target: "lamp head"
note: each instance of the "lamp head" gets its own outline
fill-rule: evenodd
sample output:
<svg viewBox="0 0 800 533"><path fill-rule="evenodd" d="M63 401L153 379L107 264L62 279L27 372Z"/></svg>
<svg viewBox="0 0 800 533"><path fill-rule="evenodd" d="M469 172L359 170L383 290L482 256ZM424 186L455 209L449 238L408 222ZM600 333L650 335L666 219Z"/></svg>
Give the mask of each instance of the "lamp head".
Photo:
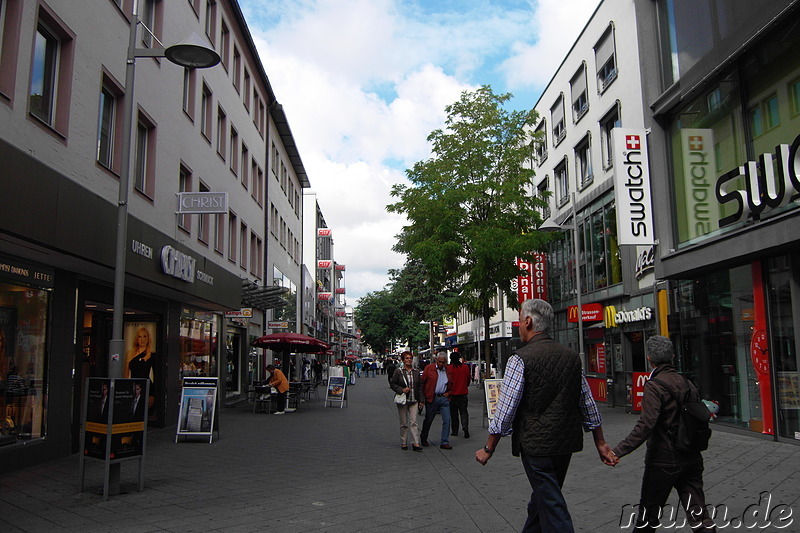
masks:
<svg viewBox="0 0 800 533"><path fill-rule="evenodd" d="M201 37L194 32L187 40L169 47L165 51L165 57L170 61L180 66L187 68L207 68L212 67L219 63L221 59L219 55L203 41Z"/></svg>

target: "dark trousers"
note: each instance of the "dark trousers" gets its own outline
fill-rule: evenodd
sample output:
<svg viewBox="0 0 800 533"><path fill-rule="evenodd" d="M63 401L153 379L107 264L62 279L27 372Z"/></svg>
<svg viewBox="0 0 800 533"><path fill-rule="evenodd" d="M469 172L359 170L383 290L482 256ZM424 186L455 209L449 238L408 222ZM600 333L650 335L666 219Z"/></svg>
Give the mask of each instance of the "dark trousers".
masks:
<svg viewBox="0 0 800 533"><path fill-rule="evenodd" d="M457 435L459 431L459 417L461 421L461 425L466 433L469 428L468 405L468 395L452 395L451 393L450 398L451 424L452 434Z"/></svg>
<svg viewBox="0 0 800 533"><path fill-rule="evenodd" d="M280 392L276 394L276 412L281 412L285 411L287 396L287 392L280 393Z"/></svg>
<svg viewBox="0 0 800 533"><path fill-rule="evenodd" d="M644 472L641 491L639 512L637 519L636 531L647 532L654 532L660 523L660 517L673 486L677 492L686 515L688 524L697 532L710 532L715 530L705 507L705 499L702 476L704 468L702 461L681 467L662 467L646 465Z"/></svg>
<svg viewBox="0 0 800 533"><path fill-rule="evenodd" d="M530 456L522 452L521 457L524 468L532 489L531 498L528 504L528 516L521 533L575 533L566 502L561 491L571 458L571 454L565 454L550 456Z"/></svg>
<svg viewBox="0 0 800 533"><path fill-rule="evenodd" d="M421 433L421 441L427 441L430 429L436 414L440 414L442 419L442 427L440 444L449 444L450 424L450 411L448 398L441 396L435 396L433 402L424 404L426 412Z"/></svg>

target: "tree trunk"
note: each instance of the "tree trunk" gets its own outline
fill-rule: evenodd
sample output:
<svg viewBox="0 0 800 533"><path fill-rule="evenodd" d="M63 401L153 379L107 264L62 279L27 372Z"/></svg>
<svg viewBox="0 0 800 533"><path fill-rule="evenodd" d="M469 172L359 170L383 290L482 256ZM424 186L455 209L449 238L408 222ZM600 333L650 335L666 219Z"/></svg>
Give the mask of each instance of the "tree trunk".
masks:
<svg viewBox="0 0 800 533"><path fill-rule="evenodd" d="M490 322L490 309L489 300L486 298L483 308L483 317L485 337L484 340L484 350L486 370L485 370L484 379L491 379L491 348L489 328Z"/></svg>

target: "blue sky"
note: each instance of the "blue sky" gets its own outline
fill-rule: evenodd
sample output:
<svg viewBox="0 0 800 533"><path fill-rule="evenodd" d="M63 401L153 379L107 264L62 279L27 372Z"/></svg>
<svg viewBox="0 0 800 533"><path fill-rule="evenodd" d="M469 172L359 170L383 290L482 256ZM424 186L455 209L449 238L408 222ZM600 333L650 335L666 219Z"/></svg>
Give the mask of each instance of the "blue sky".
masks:
<svg viewBox="0 0 800 533"><path fill-rule="evenodd" d="M426 135L443 124L445 106L457 100L461 92L489 83L496 92L513 92L512 108L530 110L599 2L594 0L239 0L273 89L286 112L312 186L329 225L333 230L335 260L346 265L347 302L352 305L365 293L381 289L388 282L387 269L401 267L404 259L390 250L404 222L401 216L386 213L391 185L405 181L404 169L429 156Z"/></svg>

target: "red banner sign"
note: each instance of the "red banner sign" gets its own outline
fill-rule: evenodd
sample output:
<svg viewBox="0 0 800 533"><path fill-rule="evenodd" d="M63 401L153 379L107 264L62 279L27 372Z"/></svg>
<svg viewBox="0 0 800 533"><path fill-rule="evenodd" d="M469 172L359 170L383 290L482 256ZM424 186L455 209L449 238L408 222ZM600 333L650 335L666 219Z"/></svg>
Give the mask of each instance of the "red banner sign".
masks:
<svg viewBox="0 0 800 533"><path fill-rule="evenodd" d="M346 289L344 288L336 288L335 291L336 294L345 294Z"/></svg>
<svg viewBox="0 0 800 533"><path fill-rule="evenodd" d="M644 390L644 386L649 377L649 373L641 372L634 372L632 378L633 379L631 393L632 412L641 412Z"/></svg>
<svg viewBox="0 0 800 533"><path fill-rule="evenodd" d="M318 300L324 301L328 301L333 299L333 293L329 292L322 292L318 293Z"/></svg>
<svg viewBox="0 0 800 533"><path fill-rule="evenodd" d="M601 304L598 303L582 304L582 322L603 321L603 308ZM577 306L569 306L567 311L568 317L568 322L577 323L578 319Z"/></svg>
<svg viewBox="0 0 800 533"><path fill-rule="evenodd" d="M335 266L335 270L340 271L344 271L346 270L345 265L341 264L336 264Z"/></svg>
<svg viewBox="0 0 800 533"><path fill-rule="evenodd" d="M608 401L607 396L607 380L599 378L587 377L586 379L592 393L592 395L595 401L606 402Z"/></svg>
<svg viewBox="0 0 800 533"><path fill-rule="evenodd" d="M318 237L331 237L332 233L332 230L327 228L318 228L317 233Z"/></svg>
<svg viewBox="0 0 800 533"><path fill-rule="evenodd" d="M334 261L330 260L318 260L318 264L317 268L322 269L330 269Z"/></svg>
<svg viewBox="0 0 800 533"><path fill-rule="evenodd" d="M606 374L606 363L605 344L599 343L596 348L597 362L597 372L602 374Z"/></svg>

